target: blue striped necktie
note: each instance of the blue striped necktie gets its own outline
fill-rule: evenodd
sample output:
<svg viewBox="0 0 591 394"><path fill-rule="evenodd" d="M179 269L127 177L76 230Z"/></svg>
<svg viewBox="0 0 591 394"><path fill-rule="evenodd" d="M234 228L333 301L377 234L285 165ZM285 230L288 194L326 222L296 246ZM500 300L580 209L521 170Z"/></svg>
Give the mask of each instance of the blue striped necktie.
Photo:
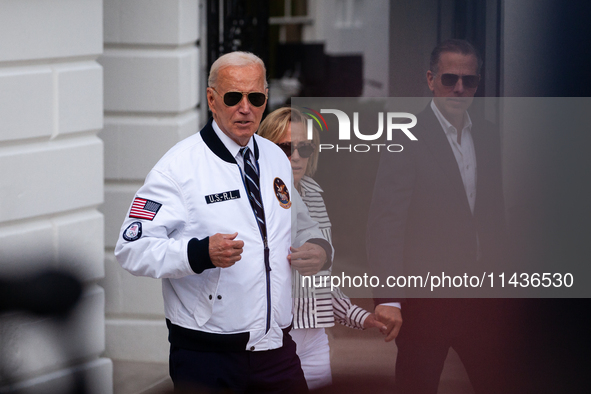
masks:
<svg viewBox="0 0 591 394"><path fill-rule="evenodd" d="M262 236L266 243L266 227L264 211L260 190L260 186L258 170L256 163L252 161L252 157L248 146L240 149L244 159L245 177L245 181L249 197L250 203L255 213L256 217Z"/></svg>

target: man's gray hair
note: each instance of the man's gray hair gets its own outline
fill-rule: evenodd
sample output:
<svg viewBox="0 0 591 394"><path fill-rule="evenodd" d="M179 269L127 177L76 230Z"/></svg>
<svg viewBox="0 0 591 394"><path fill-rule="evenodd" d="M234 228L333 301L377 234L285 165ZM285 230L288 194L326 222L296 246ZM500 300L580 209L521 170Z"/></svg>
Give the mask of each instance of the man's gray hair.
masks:
<svg viewBox="0 0 591 394"><path fill-rule="evenodd" d="M265 89L267 89L268 85L266 77L266 69L263 61L257 56L250 52L236 51L221 56L212 64L208 79L208 87L215 87L220 69L231 66L236 67L242 67L254 65L258 65L262 68L265 81Z"/></svg>

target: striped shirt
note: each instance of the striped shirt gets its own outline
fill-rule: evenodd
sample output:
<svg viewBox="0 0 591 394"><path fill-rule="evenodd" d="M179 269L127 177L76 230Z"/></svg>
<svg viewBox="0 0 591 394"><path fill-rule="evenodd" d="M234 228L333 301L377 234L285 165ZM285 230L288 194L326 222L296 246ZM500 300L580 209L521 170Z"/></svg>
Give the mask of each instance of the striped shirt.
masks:
<svg viewBox="0 0 591 394"><path fill-rule="evenodd" d="M348 327L359 329L363 329L363 323L370 313L357 305L353 305L348 297L336 286L331 293L330 269L319 272L312 277L313 285L302 287L302 276L295 270L293 277L293 299L294 329L333 327L336 321ZM319 186L311 177L305 176L300 180L301 196L309 211L310 217L317 222L325 238L332 244L331 233L331 225L321 193L324 191Z"/></svg>

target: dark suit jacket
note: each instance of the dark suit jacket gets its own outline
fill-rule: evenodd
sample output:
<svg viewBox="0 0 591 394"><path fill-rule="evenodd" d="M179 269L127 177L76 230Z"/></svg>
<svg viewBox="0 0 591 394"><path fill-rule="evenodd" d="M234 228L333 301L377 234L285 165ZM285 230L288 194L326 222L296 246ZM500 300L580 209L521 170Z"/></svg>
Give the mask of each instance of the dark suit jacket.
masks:
<svg viewBox="0 0 591 394"><path fill-rule="evenodd" d="M504 211L501 182L500 140L498 131L491 123L472 118L472 132L477 164L477 191L474 214L472 215L457 163L444 131L429 106L417 118L417 125L411 130L418 140L413 142L404 137L398 142L405 148L399 153L384 152L381 156L369 215L367 244L369 262L373 272L384 279L389 275L426 275L427 272L450 275L484 271L488 263L494 261L497 253L504 221ZM401 299L412 294L412 289L383 289L377 297ZM477 261L477 242L480 242L481 259Z"/></svg>
<svg viewBox="0 0 591 394"><path fill-rule="evenodd" d="M504 208L501 184L500 139L497 129L489 123L471 117L473 124L472 130L477 164L477 192L474 216L471 215L456 160L443 130L430 107L418 115L417 125L411 130L419 140L414 142L404 138L397 142L404 146L403 153L382 153L369 217L367 246L369 262L376 275L407 275L425 268L433 273L479 270L511 272L501 264L512 261L502 254L504 227ZM503 388L496 392L523 393L584 392L589 387L584 370L588 364L589 354L588 325L581 324L586 306L585 300L511 299L446 299L404 298L404 294L396 294L389 289L374 302L402 301L403 324L397 342L404 338L418 339L422 344L431 339L476 337L486 349L476 349L481 356L490 361L490 369L496 373ZM496 346L502 350L501 366L489 357ZM482 261L476 262L476 233L480 242Z"/></svg>

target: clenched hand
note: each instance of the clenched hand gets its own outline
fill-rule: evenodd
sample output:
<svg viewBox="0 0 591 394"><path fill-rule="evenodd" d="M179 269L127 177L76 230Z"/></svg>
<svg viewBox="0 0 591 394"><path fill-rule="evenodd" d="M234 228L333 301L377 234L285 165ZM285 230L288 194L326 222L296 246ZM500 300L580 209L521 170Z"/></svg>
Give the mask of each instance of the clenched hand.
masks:
<svg viewBox="0 0 591 394"><path fill-rule="evenodd" d="M222 268L226 268L231 266L241 259L241 255L243 251L244 242L240 240L234 240L238 234L237 232L233 234L222 234L218 233L209 237L209 256L214 266Z"/></svg>

